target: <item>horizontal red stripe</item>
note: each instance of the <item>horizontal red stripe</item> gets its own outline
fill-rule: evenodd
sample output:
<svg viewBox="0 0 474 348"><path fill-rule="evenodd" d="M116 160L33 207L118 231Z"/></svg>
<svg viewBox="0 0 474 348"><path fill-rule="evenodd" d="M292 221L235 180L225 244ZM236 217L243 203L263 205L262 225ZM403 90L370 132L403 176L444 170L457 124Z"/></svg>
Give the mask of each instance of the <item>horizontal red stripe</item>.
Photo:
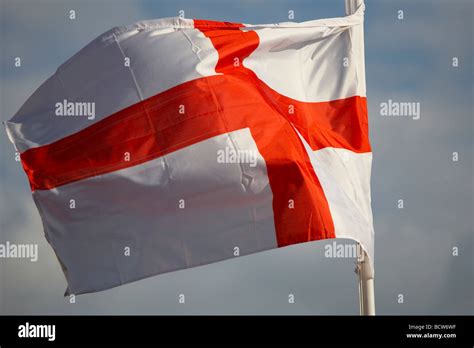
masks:
<svg viewBox="0 0 474 348"><path fill-rule="evenodd" d="M230 29L231 30L238 30L245 26L241 23L229 22L218 21L208 20L193 19L194 24L194 28L198 29L203 32L210 29L217 31Z"/></svg>
<svg viewBox="0 0 474 348"><path fill-rule="evenodd" d="M370 146L367 139L365 98L356 97L325 103L301 103L281 96L277 100L278 112L252 83L236 76L226 75L219 75L194 80L180 85L120 111L74 134L47 145L30 149L21 154L22 163L29 178L32 189L49 189L79 180L133 166L150 160L213 136L238 129L255 126L265 129L269 119L282 117L295 122L298 129L314 149L328 146L348 149L357 152L370 152ZM289 104L296 105L294 115L284 114ZM242 116L237 119L226 115L239 111ZM180 105L184 105L186 111L184 115L179 113ZM125 161L125 152L130 153L130 161ZM272 90L266 89L269 95L274 94ZM222 96L216 104L216 95ZM345 128L343 132L339 133L339 128Z"/></svg>

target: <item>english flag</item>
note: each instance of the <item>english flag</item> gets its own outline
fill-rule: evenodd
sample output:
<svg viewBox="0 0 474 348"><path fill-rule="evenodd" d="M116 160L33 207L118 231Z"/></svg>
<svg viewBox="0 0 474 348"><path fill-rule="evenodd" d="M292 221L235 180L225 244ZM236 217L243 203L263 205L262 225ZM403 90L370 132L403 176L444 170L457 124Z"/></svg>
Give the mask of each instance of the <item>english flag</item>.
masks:
<svg viewBox="0 0 474 348"><path fill-rule="evenodd" d="M6 125L7 133L18 151L43 223L46 238L55 251L68 283L68 295L95 292L155 275L294 244L330 238L350 238L361 243L373 263L373 228L370 198L371 149L368 136L363 39L363 9L362 5L354 14L345 17L304 22L255 25L175 18L144 21L110 30L93 41L57 69L55 74L40 86Z"/></svg>

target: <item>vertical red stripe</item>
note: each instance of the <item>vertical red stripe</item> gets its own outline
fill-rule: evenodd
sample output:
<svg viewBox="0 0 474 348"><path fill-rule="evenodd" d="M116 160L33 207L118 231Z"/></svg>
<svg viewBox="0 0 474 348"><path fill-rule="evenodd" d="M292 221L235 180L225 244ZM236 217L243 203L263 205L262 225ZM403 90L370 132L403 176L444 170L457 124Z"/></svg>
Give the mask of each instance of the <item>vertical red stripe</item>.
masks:
<svg viewBox="0 0 474 348"><path fill-rule="evenodd" d="M265 119L265 123L257 127L251 127L251 132L260 152L265 159L270 183L273 194L273 207L278 247L313 240L335 237L334 226L327 200L304 147L294 129L285 111L279 109L280 113L270 116L256 114L249 117ZM243 79L251 79L255 86L259 86L264 83L250 70L244 67L242 63L259 45L259 37L255 31L240 31L241 24L232 25L209 21L195 20L195 27L199 29L211 40L219 55L216 71Z"/></svg>

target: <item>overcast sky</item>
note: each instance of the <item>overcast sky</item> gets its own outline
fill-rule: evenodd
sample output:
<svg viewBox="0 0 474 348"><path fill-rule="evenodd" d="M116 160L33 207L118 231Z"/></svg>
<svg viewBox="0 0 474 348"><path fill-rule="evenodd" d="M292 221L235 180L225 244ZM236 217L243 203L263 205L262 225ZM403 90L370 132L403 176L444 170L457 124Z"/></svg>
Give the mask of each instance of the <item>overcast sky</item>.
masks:
<svg viewBox="0 0 474 348"><path fill-rule="evenodd" d="M367 93L369 108L370 134L373 151L372 200L375 227L376 309L379 314L474 314L473 205L473 4L470 0L420 1L367 1L365 34ZM38 243L39 261L0 259L0 314L346 314L358 314L358 294L354 260L324 258L324 241L303 244L234 259L202 267L161 275L98 293L78 296L74 305L63 298L66 282L53 251L44 238L41 221L33 201L26 176L19 163L14 161L14 148L0 129L0 243ZM1 50L0 57L1 71L0 116L2 121L8 120L43 81L55 72L56 68L91 40L112 27L146 19L175 16L184 9L186 17L253 23L269 23L288 21L288 10L294 10L296 22L344 15L344 0L306 1L222 1L46 1L0 0ZM389 101L420 102L421 108L420 120L380 116L380 103ZM22 57L22 68L13 68L14 57ZM186 293L186 304L177 304L178 293ZM73 22L67 18L70 9L76 10L77 17ZM295 294L295 304L288 304L288 293ZM459 59L459 67L452 67L453 56ZM458 162L452 161L453 151L459 154ZM401 198L405 202L402 210L396 206ZM459 248L459 256L453 256L453 247ZM399 293L403 295L404 303L397 303ZM404 20L398 20L399 10L403 11Z"/></svg>

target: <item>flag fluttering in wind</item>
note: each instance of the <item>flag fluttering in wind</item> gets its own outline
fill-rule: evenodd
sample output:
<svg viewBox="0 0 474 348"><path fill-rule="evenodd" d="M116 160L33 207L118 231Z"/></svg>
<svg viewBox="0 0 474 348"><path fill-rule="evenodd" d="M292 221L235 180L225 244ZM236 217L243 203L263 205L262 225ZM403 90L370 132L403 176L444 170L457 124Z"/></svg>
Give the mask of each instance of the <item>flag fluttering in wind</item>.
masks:
<svg viewBox="0 0 474 348"><path fill-rule="evenodd" d="M373 263L373 228L370 198L371 148L369 144L362 31L363 11L363 5L353 14L346 17L303 22L256 25L176 18L145 21L110 30L93 41L65 63L30 97L5 127L19 153L44 225L45 236L55 251L68 282L68 293L77 294L99 291L155 275L303 242L332 238L350 238L360 242Z"/></svg>

